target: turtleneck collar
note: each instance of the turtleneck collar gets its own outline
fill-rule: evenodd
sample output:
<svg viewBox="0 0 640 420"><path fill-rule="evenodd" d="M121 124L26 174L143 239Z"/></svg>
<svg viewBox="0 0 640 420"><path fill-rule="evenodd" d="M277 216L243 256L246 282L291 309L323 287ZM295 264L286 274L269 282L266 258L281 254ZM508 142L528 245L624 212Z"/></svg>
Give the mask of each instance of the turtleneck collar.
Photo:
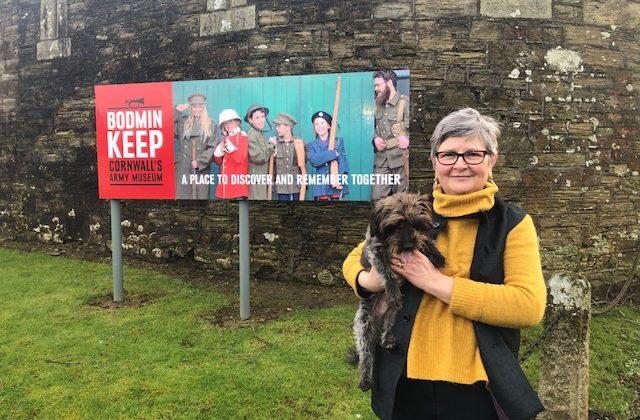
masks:
<svg viewBox="0 0 640 420"><path fill-rule="evenodd" d="M462 195L451 195L444 193L440 184L436 184L433 191L434 203L434 211L438 214L444 217L459 217L473 214L491 209L494 205L495 201L495 193L499 190L497 185L493 181L488 181L482 190Z"/></svg>

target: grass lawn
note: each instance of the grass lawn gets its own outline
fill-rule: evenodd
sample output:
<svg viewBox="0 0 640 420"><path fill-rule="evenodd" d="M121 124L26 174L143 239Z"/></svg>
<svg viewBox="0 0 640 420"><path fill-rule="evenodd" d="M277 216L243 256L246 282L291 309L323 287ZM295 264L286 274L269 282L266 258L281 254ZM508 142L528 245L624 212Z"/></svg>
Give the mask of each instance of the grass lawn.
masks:
<svg viewBox="0 0 640 420"><path fill-rule="evenodd" d="M374 419L369 406L369 395L356 388L357 372L343 361L351 342L351 325L355 304L319 309L295 310L279 319L242 328L223 327L212 322L213 314L219 309L234 305L238 299L236 292L221 293L212 287L196 286L161 274L125 267L125 299L137 301L135 305L120 307L99 305L111 291L111 265L0 249L0 418L171 418L262 419L283 418ZM628 307L594 319L592 338L592 372L590 392L592 409L613 414L618 418L629 418L639 398L636 386L640 381L639 312ZM532 379L537 361L535 355L525 364Z"/></svg>

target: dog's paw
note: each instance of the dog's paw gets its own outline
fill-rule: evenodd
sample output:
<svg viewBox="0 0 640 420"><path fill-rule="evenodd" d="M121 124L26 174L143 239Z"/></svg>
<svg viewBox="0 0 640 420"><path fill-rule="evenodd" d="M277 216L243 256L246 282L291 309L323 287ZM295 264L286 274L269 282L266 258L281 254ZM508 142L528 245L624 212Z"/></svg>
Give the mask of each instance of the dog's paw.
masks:
<svg viewBox="0 0 640 420"><path fill-rule="evenodd" d="M357 387L363 391L367 391L370 390L372 386L372 382L371 378L362 378L359 383Z"/></svg>
<svg viewBox="0 0 640 420"><path fill-rule="evenodd" d="M345 358L345 360L348 364L357 368L360 358L355 348L352 348L348 353Z"/></svg>
<svg viewBox="0 0 640 420"><path fill-rule="evenodd" d="M434 267L439 268L443 268L445 265L445 258L441 253L437 252L432 255L429 258Z"/></svg>

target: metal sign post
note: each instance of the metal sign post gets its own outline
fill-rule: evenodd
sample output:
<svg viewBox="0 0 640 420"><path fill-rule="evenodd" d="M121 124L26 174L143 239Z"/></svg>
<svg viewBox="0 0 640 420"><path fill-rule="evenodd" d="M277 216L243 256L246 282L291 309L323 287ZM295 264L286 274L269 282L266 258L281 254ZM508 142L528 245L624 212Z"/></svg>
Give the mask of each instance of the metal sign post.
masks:
<svg viewBox="0 0 640 420"><path fill-rule="evenodd" d="M250 315L250 284L249 280L250 268L249 225L249 203L246 199L239 201L239 232L240 298L240 318L244 320L248 319ZM112 264L113 286L113 298L114 302L123 302L124 298L123 287L123 267L122 244L121 217L121 206L119 200L110 200L111 212Z"/></svg>
<svg viewBox="0 0 640 420"><path fill-rule="evenodd" d="M121 213L120 200L110 200L111 214L112 261L113 283L113 300L116 302L123 302L123 272L122 249Z"/></svg>
<svg viewBox="0 0 640 420"><path fill-rule="evenodd" d="M250 287L249 280L250 265L249 250L249 200L239 200L239 259L240 281L240 318L244 320L248 319L250 315L250 304L249 291Z"/></svg>

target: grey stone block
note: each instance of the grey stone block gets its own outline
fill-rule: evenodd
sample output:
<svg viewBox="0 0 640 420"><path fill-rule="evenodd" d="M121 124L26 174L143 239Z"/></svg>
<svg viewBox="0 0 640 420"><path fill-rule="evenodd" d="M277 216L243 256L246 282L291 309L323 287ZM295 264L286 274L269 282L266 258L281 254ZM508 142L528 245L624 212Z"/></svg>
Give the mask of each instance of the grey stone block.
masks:
<svg viewBox="0 0 640 420"><path fill-rule="evenodd" d="M552 0L481 0L480 5L480 14L483 16L499 18L527 18L552 19Z"/></svg>
<svg viewBox="0 0 640 420"><path fill-rule="evenodd" d="M71 42L70 38L59 38L61 39L49 40L41 41L37 43L37 60L50 60L55 58L66 57L71 56Z"/></svg>
<svg viewBox="0 0 640 420"><path fill-rule="evenodd" d="M256 19L255 6L247 6L228 10L216 11L209 14L200 15L200 36L207 36L216 35L221 33L234 32L252 29L256 27Z"/></svg>

